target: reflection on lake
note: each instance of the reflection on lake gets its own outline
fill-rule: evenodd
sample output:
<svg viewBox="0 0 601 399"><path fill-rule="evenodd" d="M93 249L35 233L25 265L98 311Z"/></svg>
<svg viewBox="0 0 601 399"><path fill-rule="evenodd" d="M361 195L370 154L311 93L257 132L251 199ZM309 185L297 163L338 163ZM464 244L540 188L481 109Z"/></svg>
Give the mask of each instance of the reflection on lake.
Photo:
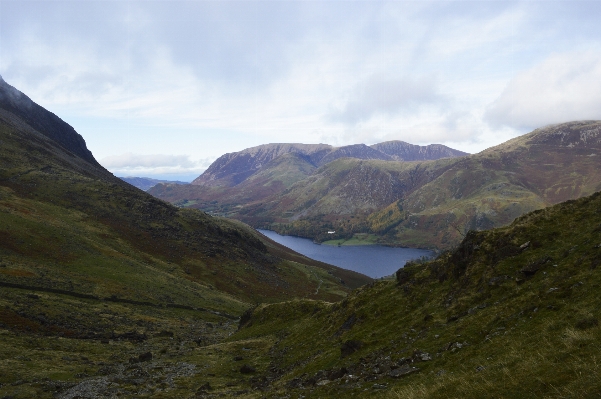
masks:
<svg viewBox="0 0 601 399"><path fill-rule="evenodd" d="M266 230L257 230L271 239L295 251L313 259L328 263L343 268L361 273L373 278L378 278L393 274L408 261L423 256L432 256L432 251L408 248L394 248L375 245L353 246L335 246L314 244L310 239L288 236L282 236L272 231Z"/></svg>

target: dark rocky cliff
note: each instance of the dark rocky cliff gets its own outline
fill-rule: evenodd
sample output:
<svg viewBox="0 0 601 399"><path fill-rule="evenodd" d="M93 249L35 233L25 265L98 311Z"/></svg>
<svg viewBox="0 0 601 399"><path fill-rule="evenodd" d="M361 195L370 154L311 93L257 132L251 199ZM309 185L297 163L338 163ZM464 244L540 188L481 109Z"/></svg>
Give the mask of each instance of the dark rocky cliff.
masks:
<svg viewBox="0 0 601 399"><path fill-rule="evenodd" d="M0 108L1 108L19 117L38 132L60 144L64 149L82 158L95 166L100 166L92 154L87 147L85 141L82 136L75 131L72 127L57 116L43 108L34 102L27 96L15 88L4 81L0 75Z"/></svg>

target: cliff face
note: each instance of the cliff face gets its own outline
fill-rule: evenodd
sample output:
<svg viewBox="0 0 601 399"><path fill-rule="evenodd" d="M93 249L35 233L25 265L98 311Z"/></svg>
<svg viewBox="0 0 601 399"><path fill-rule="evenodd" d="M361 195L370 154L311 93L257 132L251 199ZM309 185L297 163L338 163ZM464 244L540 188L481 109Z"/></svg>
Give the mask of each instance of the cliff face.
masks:
<svg viewBox="0 0 601 399"><path fill-rule="evenodd" d="M61 145L64 149L82 158L88 162L96 166L100 166L86 146L85 140L68 124L51 112L48 111L32 101L29 97L7 83L0 76L0 108L5 112L9 112L15 115L27 123L31 127L47 137Z"/></svg>
<svg viewBox="0 0 601 399"><path fill-rule="evenodd" d="M402 161L417 161L434 160L444 158L452 158L466 156L470 154L457 150L453 149L443 145L437 144L433 144L425 146L420 146L411 144L401 141L389 141L372 145L371 148L372 148L390 156L392 159Z"/></svg>

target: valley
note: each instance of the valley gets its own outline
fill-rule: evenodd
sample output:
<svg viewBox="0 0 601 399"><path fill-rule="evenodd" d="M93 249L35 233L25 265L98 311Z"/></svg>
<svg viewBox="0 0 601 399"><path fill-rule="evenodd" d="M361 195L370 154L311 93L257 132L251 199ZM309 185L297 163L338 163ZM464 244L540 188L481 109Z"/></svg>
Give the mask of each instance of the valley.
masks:
<svg viewBox="0 0 601 399"><path fill-rule="evenodd" d="M268 398L301 397L305 398L594 397L601 391L600 353L601 213L598 160L599 121L573 122L541 129L473 156L405 161L377 158L378 148L359 146L341 151L327 147L271 147L272 156L258 151L241 159L251 173L220 173L216 166L204 185L159 185L155 188L174 197L186 193L180 208L156 198L117 178L97 163L77 131L5 82L0 80L0 397L21 398ZM221 217L219 213L311 237L334 246L375 242L447 249L435 259L411 261L389 278L375 281L364 275L307 258L262 235L243 221ZM261 198L246 205L218 202L226 191L238 198ZM312 164L310 151L337 158L322 165ZM213 205L213 215L190 208ZM285 216L270 219L274 210ZM205 190L207 197L190 195Z"/></svg>
<svg viewBox="0 0 601 399"><path fill-rule="evenodd" d="M0 1L0 399L601 399L601 1L181 1Z"/></svg>

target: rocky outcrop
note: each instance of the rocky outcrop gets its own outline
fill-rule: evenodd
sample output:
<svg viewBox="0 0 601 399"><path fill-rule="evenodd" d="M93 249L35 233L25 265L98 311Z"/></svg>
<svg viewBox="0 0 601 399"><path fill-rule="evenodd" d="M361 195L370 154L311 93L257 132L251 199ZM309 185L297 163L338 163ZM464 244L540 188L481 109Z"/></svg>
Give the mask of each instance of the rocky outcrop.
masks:
<svg viewBox="0 0 601 399"><path fill-rule="evenodd" d="M373 148L369 147L364 144L357 144L336 148L335 148L318 161L318 166L321 166L340 158L353 158L369 160L371 159L380 160L393 160L392 157Z"/></svg>
<svg viewBox="0 0 601 399"><path fill-rule="evenodd" d="M469 155L468 153L450 148L440 144L433 144L425 146L414 145L401 141L389 141L372 145L371 148L389 156L391 159L401 161L420 161L433 160L445 158L455 158Z"/></svg>

